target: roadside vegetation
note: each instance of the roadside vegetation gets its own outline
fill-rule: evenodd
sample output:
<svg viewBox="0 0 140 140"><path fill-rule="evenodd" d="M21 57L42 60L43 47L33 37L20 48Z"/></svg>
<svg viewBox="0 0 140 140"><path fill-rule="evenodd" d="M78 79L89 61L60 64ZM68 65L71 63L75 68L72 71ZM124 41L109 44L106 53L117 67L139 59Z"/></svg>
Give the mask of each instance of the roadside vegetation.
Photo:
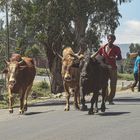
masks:
<svg viewBox="0 0 140 140"><path fill-rule="evenodd" d="M126 73L118 73L118 79L121 80L125 80L130 81L134 80L133 74L131 73L132 74Z"/></svg>
<svg viewBox="0 0 140 140"><path fill-rule="evenodd" d="M31 93L29 96L28 101L29 104L34 103L45 101L48 99L53 97L54 99L53 93L52 95L51 90L50 83L48 81L44 80L43 80L39 82L34 82ZM8 108L8 94L6 90L4 93L5 94L0 95L0 109L7 108ZM133 80L133 74L123 73L118 73L118 80L126 80L130 81ZM44 69L39 69L37 70L40 76L41 74L42 76L46 75L47 77L46 72L46 70ZM18 98L20 98L16 95L15 94L14 105L15 107L19 105L19 101ZM0 80L0 83L3 84L4 84L5 81L4 80Z"/></svg>

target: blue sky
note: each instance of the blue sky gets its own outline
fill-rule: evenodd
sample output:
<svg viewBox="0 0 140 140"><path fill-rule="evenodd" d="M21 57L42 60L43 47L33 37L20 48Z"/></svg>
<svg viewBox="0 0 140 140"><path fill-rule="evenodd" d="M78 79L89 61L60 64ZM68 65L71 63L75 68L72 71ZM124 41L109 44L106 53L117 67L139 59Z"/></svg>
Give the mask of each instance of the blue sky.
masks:
<svg viewBox="0 0 140 140"><path fill-rule="evenodd" d="M120 12L122 16L123 17L119 19L120 25L117 29L115 33L117 39L116 39L115 43L119 44L128 43L140 43L140 16L139 12L140 8L140 0L132 0L132 2L131 3L127 3L123 4L120 6L119 7Z"/></svg>

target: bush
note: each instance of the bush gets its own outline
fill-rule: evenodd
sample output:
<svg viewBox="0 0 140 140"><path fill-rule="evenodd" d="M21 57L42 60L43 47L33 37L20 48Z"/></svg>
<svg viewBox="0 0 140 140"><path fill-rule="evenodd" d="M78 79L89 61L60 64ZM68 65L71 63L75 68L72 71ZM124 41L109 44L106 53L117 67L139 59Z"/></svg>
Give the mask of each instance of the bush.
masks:
<svg viewBox="0 0 140 140"><path fill-rule="evenodd" d="M123 73L118 73L118 79L132 81L130 80L134 80L133 74Z"/></svg>
<svg viewBox="0 0 140 140"><path fill-rule="evenodd" d="M5 79L0 79L0 85L4 85L5 83Z"/></svg>
<svg viewBox="0 0 140 140"><path fill-rule="evenodd" d="M36 68L36 72L37 74L35 75L43 76L47 76L48 74L45 68Z"/></svg>
<svg viewBox="0 0 140 140"><path fill-rule="evenodd" d="M45 81L40 81L42 82L38 82L34 84L32 88L32 92L36 94L38 98L39 97L44 96L49 96L50 92L50 88L49 84Z"/></svg>

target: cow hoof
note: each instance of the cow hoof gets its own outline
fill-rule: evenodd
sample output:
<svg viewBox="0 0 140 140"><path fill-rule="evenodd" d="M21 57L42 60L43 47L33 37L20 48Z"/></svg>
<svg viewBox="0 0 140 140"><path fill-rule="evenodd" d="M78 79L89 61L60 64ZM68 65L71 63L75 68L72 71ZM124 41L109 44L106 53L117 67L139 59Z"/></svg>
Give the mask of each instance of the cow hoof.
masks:
<svg viewBox="0 0 140 140"><path fill-rule="evenodd" d="M101 108L101 112L105 112L105 108Z"/></svg>
<svg viewBox="0 0 140 140"><path fill-rule="evenodd" d="M93 109L90 109L88 113L89 115L93 115L94 114Z"/></svg>
<svg viewBox="0 0 140 140"><path fill-rule="evenodd" d="M70 109L69 108L65 108L64 111L69 111Z"/></svg>
<svg viewBox="0 0 140 140"><path fill-rule="evenodd" d="M10 114L13 113L13 109L9 109L9 112Z"/></svg>
<svg viewBox="0 0 140 140"><path fill-rule="evenodd" d="M105 105L102 105L101 108L101 112L105 112L106 108Z"/></svg>
<svg viewBox="0 0 140 140"><path fill-rule="evenodd" d="M87 111L87 105L85 105L81 107L81 111Z"/></svg>
<svg viewBox="0 0 140 140"><path fill-rule="evenodd" d="M27 107L24 107L24 111L27 111Z"/></svg>
<svg viewBox="0 0 140 140"><path fill-rule="evenodd" d="M19 110L19 114L21 115L24 114L24 110Z"/></svg>
<svg viewBox="0 0 140 140"><path fill-rule="evenodd" d="M95 113L98 113L98 108L96 108L92 111Z"/></svg>

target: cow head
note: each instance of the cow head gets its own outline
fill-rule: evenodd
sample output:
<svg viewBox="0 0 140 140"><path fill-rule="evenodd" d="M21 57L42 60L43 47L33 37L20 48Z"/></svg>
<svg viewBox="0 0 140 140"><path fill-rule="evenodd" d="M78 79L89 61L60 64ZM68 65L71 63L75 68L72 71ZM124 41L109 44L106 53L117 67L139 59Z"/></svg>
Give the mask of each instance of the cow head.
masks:
<svg viewBox="0 0 140 140"><path fill-rule="evenodd" d="M81 74L80 74L82 78L87 78L88 74L88 69L89 65L90 57L89 55L85 55L84 59L80 62Z"/></svg>
<svg viewBox="0 0 140 140"><path fill-rule="evenodd" d="M65 56L62 60L62 72L61 70L62 76L64 81L69 81L69 82L75 79L75 72L78 68L79 70L78 58L72 55L69 55Z"/></svg>
<svg viewBox="0 0 140 140"><path fill-rule="evenodd" d="M17 81L17 77L20 71L21 71L27 66L24 66L22 65L23 61L23 60L19 62L15 61L10 62L6 61L7 67L3 72L4 73L7 75L9 88L13 88Z"/></svg>
<svg viewBox="0 0 140 140"><path fill-rule="evenodd" d="M96 65L96 63L98 63L96 59L92 59L91 56L91 55L92 54L88 53L84 55L84 59L81 61L80 62L80 67L81 71L80 75L83 80L87 80L88 79L90 75L87 74L91 73L92 70L93 72L93 70Z"/></svg>

